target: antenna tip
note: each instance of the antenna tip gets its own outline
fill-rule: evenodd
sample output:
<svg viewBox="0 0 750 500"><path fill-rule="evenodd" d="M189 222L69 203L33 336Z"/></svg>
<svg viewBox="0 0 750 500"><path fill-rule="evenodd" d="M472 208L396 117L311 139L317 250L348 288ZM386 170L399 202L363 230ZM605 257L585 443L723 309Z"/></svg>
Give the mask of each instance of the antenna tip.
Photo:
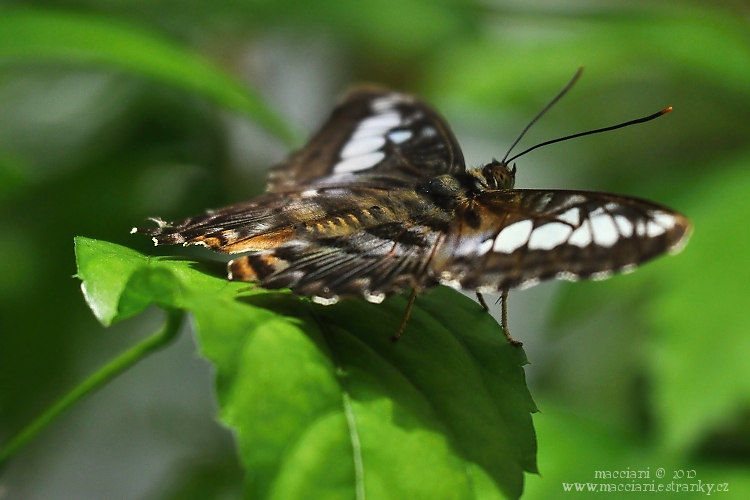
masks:
<svg viewBox="0 0 750 500"><path fill-rule="evenodd" d="M672 108L674 107L670 106L664 109L659 113L662 115L670 112L674 109Z"/></svg>

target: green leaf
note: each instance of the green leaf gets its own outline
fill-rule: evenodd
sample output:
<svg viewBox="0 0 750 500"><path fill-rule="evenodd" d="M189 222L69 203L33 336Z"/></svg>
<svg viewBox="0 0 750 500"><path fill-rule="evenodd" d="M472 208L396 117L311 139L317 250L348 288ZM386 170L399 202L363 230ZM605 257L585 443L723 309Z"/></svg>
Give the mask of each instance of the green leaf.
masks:
<svg viewBox="0 0 750 500"><path fill-rule="evenodd" d="M246 474L246 498L518 498L522 493L524 471L536 473L536 442L530 414L537 410L525 385L523 350L508 345L498 324L473 301L444 287L418 299L401 341L390 342L406 307L405 297L395 296L378 305L350 299L334 306L323 307L285 292L270 292L198 271L199 265L190 261L147 257L109 243L76 238L79 273L84 282L87 300L99 318L118 319L143 308L149 300L162 306L184 308L193 314L202 352L216 367L218 396L222 420L234 430Z"/></svg>
<svg viewBox="0 0 750 500"><path fill-rule="evenodd" d="M246 114L268 130L291 145L297 139L281 118L265 105L258 93L225 73L202 58L165 38L126 24L97 16L52 11L7 9L0 13L0 63L59 62L75 64L91 64L111 66L149 78L205 97L232 110Z"/></svg>
<svg viewBox="0 0 750 500"><path fill-rule="evenodd" d="M132 274L141 268L148 265L148 258L137 252L109 243L80 237L75 239L75 251L78 268L77 276L81 281L81 288L86 301L96 317L103 325L108 326L114 321L118 314L119 301Z"/></svg>

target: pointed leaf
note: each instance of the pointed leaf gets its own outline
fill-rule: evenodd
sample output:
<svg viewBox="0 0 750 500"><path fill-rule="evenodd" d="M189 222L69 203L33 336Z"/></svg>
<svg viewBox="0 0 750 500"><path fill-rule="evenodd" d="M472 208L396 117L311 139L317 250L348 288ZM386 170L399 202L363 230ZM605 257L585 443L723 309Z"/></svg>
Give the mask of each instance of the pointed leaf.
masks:
<svg viewBox="0 0 750 500"><path fill-rule="evenodd" d="M193 313L203 354L216 365L221 418L234 430L246 472L246 496L252 498L484 498L518 498L522 493L524 472L536 472L536 442L530 415L536 409L525 385L523 351L507 343L498 324L473 301L445 287L419 298L401 341L391 341L406 306L405 297L394 296L378 306L354 299L326 308L284 292L269 292L200 272L196 263L182 260L146 257L116 245L78 238L79 276L84 279L88 301L101 317L118 319L142 309L149 300L162 306L183 308Z"/></svg>

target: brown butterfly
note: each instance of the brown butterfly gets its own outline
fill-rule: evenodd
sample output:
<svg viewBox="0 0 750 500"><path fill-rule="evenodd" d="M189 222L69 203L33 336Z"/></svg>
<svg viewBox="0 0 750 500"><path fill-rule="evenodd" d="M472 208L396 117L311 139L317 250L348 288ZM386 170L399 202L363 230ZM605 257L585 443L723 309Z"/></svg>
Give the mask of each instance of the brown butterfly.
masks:
<svg viewBox="0 0 750 500"><path fill-rule="evenodd" d="M441 284L475 292L486 309L481 293L502 292L505 300L508 289L528 287L547 279L602 279L618 272L626 272L665 252L678 252L687 241L691 225L684 216L654 202L602 192L513 189L516 169L508 165L514 160L493 161L477 169L467 169L460 147L444 119L418 97L379 88L362 88L351 91L307 144L271 170L267 191L256 199L174 222L153 219L159 226L132 230L152 236L155 244L202 245L223 253L244 254L228 263L228 279L255 282L265 289L287 288L320 304L332 304L344 297L362 297L377 304L389 295L412 289L408 307L395 339L401 334L417 293ZM508 333L503 299L503 328L511 343L518 344ZM581 71L547 107L545 111L571 87ZM614 128L655 118L668 110Z"/></svg>

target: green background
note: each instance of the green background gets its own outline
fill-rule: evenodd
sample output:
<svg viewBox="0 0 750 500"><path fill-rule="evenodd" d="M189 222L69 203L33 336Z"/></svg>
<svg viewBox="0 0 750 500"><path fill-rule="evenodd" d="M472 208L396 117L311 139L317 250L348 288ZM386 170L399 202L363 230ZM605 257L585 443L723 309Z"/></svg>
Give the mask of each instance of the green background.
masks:
<svg viewBox="0 0 750 500"><path fill-rule="evenodd" d="M750 491L750 238L746 229L750 214L750 35L747 6L740 2L490 2L405 0L343 1L108 1L5 2L0 19L0 443L86 375L158 327L161 318L155 310L104 330L83 301L75 271L73 237L81 234L155 254L147 239L127 234L147 216L180 217L251 197L262 190L266 169L321 122L339 94L355 83L376 82L421 95L441 110L455 130L470 166L503 155L515 136L582 64L586 69L580 82L525 138L524 145L641 116L671 105L675 110L657 122L541 149L518 160L518 188L600 189L658 200L685 213L695 224L694 236L682 255L661 259L632 274L600 283L548 284L510 295L511 332L526 345L528 385L541 413L535 415L540 476L528 476L524 498L561 498L563 482L592 482L596 470L667 470L666 485L675 470L696 470L695 480L730 485L720 498L746 498ZM67 414L18 455L0 477L0 492L17 498L237 498L242 488L242 475L230 433L216 422L211 367L196 356L192 337L185 331L178 343L142 363Z"/></svg>

